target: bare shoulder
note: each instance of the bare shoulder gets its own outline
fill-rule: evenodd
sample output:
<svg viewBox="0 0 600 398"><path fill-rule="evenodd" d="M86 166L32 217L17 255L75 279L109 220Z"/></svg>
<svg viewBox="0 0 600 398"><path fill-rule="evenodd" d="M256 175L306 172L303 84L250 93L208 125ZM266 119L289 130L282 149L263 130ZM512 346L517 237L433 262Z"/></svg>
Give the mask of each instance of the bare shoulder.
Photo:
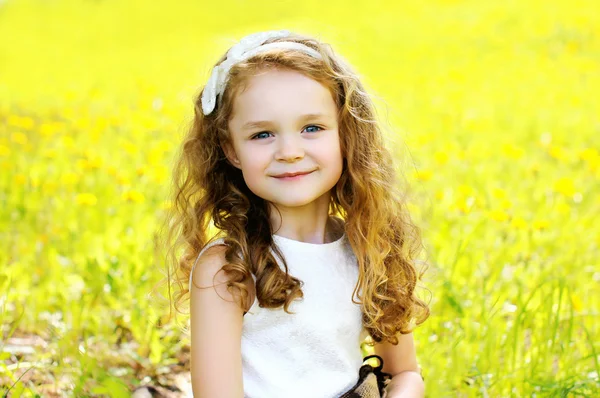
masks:
<svg viewBox="0 0 600 398"><path fill-rule="evenodd" d="M227 247L223 245L216 245L206 250L198 259L192 273L192 284L190 294L190 314L192 321L201 317L205 321L211 321L211 317L217 318L223 322L225 321L230 322L232 327L241 327L241 319L243 312L228 286L228 278L226 274L223 270L223 266L227 264L225 256Z"/></svg>
<svg viewBox="0 0 600 398"><path fill-rule="evenodd" d="M211 290L219 295L224 300L231 302L239 302L239 297L233 295L227 287L229 279L222 267L227 264L226 256L227 246L219 244L208 248L198 259L192 273L192 294L207 290ZM248 311L254 301L255 295L255 286L252 277L243 282L250 295L250 303L243 311Z"/></svg>
<svg viewBox="0 0 600 398"><path fill-rule="evenodd" d="M215 284L226 282L227 280L223 272L221 272L223 266L227 264L225 256L227 248L225 245L216 245L207 249L198 259L192 273L192 283L193 287L200 289L211 287Z"/></svg>

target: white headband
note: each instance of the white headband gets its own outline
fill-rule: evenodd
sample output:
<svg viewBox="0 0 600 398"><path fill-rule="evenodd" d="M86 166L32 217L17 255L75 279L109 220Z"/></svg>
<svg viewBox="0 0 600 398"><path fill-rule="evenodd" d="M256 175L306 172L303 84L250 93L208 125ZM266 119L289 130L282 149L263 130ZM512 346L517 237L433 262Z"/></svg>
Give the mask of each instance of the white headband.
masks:
<svg viewBox="0 0 600 398"><path fill-rule="evenodd" d="M321 54L317 51L303 44L295 42L275 42L263 44L266 41L272 38L281 38L290 36L292 32L285 30L269 31L255 33L244 37L228 51L226 59L220 64L214 67L202 94L202 108L204 115L210 114L214 109L216 105L217 95L222 95L225 89L229 76L229 71L233 65L252 57L260 53L273 49L291 49L300 51L319 59L322 58Z"/></svg>

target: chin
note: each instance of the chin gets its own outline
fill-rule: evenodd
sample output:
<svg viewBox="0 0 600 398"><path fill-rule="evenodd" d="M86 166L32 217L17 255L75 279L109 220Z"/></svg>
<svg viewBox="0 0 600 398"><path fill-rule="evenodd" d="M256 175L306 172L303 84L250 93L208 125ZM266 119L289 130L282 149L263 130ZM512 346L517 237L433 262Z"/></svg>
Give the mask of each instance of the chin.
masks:
<svg viewBox="0 0 600 398"><path fill-rule="evenodd" d="M312 203L316 200L316 198L312 199L287 199L289 200L273 198L268 200L271 203L277 206L286 207L288 208L301 207L308 205Z"/></svg>

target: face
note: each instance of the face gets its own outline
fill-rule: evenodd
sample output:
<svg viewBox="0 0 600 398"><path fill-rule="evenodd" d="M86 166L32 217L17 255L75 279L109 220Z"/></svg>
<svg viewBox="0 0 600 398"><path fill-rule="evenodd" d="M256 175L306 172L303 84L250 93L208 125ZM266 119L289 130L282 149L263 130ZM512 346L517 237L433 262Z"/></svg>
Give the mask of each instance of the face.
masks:
<svg viewBox="0 0 600 398"><path fill-rule="evenodd" d="M233 105L233 116L228 123L232 143L224 147L230 162L241 170L246 184L253 193L280 208L306 206L318 202L328 207L331 189L335 186L341 175L343 163L338 132L337 107L329 90L318 82L298 72L279 70L269 70L251 78L246 89L235 97Z"/></svg>

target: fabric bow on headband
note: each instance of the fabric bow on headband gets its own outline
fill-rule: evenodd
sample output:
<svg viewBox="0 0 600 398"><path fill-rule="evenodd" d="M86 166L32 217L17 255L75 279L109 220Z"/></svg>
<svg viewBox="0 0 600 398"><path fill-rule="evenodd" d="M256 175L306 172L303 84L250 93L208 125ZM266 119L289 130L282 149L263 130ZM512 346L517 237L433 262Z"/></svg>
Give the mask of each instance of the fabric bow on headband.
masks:
<svg viewBox="0 0 600 398"><path fill-rule="evenodd" d="M215 109L217 101L217 96L223 95L229 76L229 71L233 65L252 57L260 53L273 49L292 49L300 51L319 59L322 58L321 54L317 51L303 44L295 42L275 42L264 44L267 40L274 38L282 38L290 36L291 32L287 30L278 30L274 31L267 31L251 34L243 38L227 52L227 57L223 62L214 67L202 94L202 108L204 115L208 115Z"/></svg>

